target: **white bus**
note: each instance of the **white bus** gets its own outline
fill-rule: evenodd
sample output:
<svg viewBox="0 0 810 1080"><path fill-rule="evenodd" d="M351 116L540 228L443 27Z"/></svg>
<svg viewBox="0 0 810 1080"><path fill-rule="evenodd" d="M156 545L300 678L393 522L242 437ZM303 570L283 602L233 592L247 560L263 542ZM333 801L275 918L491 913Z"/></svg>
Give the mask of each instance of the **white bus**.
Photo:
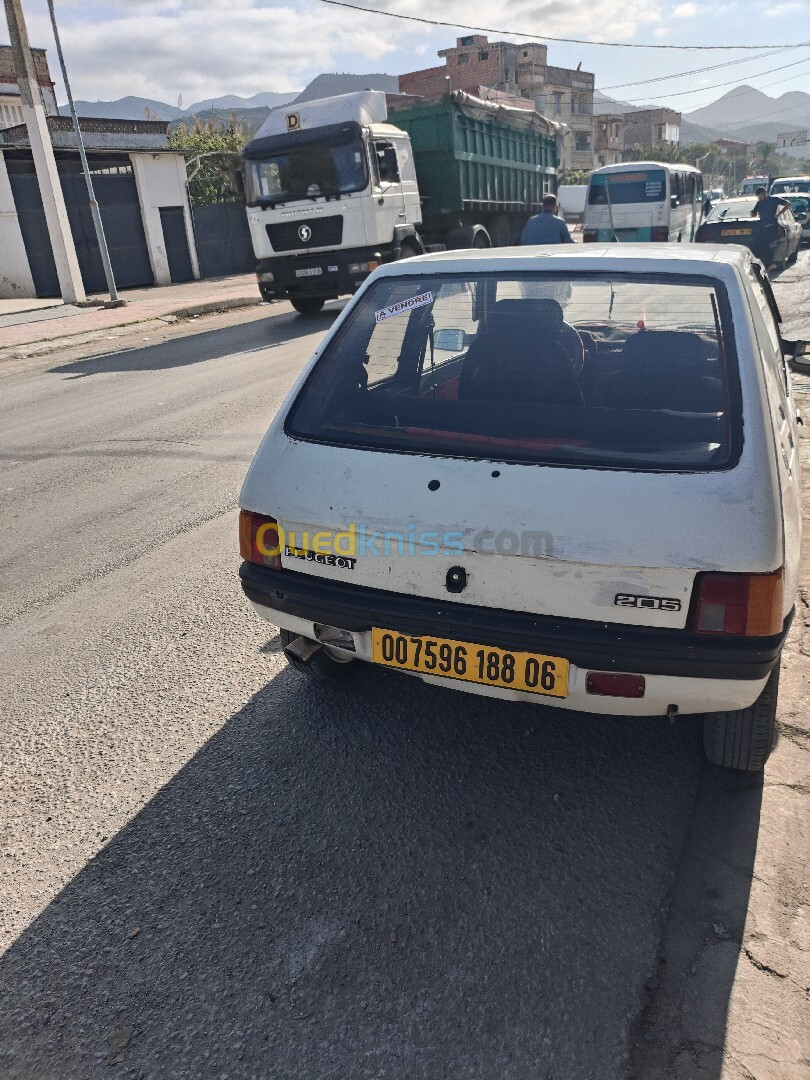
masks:
<svg viewBox="0 0 810 1080"><path fill-rule="evenodd" d="M631 162L606 166L594 171L589 182L583 233L583 242L688 242L693 240L701 221L704 196L702 176L698 169L687 165L650 162Z"/></svg>

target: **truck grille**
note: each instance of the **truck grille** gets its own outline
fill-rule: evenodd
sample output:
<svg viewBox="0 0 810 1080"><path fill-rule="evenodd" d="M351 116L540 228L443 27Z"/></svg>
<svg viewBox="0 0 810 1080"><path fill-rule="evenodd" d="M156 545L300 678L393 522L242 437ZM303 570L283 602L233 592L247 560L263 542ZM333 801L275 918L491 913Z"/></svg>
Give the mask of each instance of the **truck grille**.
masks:
<svg viewBox="0 0 810 1080"><path fill-rule="evenodd" d="M266 230L274 251L298 251L340 245L342 241L343 219L341 214L327 217L298 220L266 225ZM300 232L309 228L310 234L307 239L302 238Z"/></svg>

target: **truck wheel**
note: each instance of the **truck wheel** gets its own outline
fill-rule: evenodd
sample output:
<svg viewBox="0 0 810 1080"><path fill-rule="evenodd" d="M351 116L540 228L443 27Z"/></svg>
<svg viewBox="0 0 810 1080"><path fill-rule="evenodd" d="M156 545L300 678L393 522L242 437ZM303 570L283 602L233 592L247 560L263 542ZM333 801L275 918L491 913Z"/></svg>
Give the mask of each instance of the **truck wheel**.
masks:
<svg viewBox="0 0 810 1080"><path fill-rule="evenodd" d="M335 680L344 679L356 673L355 661L351 659L340 661L336 659L326 651L326 647L322 646L308 660L303 660L288 650L287 646L299 636L299 635L280 628L280 638L286 659L292 668L303 674L322 680Z"/></svg>
<svg viewBox="0 0 810 1080"><path fill-rule="evenodd" d="M491 240L491 246L496 247L510 246L512 238L512 232L509 220L506 215L498 215L488 222L488 230Z"/></svg>
<svg viewBox="0 0 810 1080"><path fill-rule="evenodd" d="M473 249L486 249L492 247L492 243L485 229L482 228L476 231L473 237L471 247Z"/></svg>
<svg viewBox="0 0 810 1080"><path fill-rule="evenodd" d="M703 741L705 754L709 761L721 767L745 771L759 771L763 769L775 741L775 725L780 667L777 663L758 699L749 708L728 712L709 713L705 715Z"/></svg>
<svg viewBox="0 0 810 1080"><path fill-rule="evenodd" d="M311 316L320 312L324 305L325 300L321 298L296 298L290 301L296 311L305 316Z"/></svg>

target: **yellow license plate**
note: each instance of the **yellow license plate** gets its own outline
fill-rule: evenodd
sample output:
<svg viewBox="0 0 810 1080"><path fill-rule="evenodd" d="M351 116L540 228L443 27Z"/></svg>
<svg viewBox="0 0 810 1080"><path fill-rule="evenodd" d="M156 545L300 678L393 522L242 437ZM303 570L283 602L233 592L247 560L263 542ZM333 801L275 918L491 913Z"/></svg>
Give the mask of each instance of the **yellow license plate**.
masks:
<svg viewBox="0 0 810 1080"><path fill-rule="evenodd" d="M514 652L494 647L449 639L405 635L375 627L372 632L372 661L386 666L491 686L562 698L567 696L569 664L565 659L527 652Z"/></svg>

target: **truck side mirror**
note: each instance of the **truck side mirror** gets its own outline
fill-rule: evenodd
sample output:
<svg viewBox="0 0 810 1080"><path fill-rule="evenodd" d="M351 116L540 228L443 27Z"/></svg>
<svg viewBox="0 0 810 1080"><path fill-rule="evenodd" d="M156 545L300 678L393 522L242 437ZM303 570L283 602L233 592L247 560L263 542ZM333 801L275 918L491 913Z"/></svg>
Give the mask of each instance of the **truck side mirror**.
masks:
<svg viewBox="0 0 810 1080"><path fill-rule="evenodd" d="M670 201L671 209L675 209L678 207L679 203L677 195L671 195Z"/></svg>

